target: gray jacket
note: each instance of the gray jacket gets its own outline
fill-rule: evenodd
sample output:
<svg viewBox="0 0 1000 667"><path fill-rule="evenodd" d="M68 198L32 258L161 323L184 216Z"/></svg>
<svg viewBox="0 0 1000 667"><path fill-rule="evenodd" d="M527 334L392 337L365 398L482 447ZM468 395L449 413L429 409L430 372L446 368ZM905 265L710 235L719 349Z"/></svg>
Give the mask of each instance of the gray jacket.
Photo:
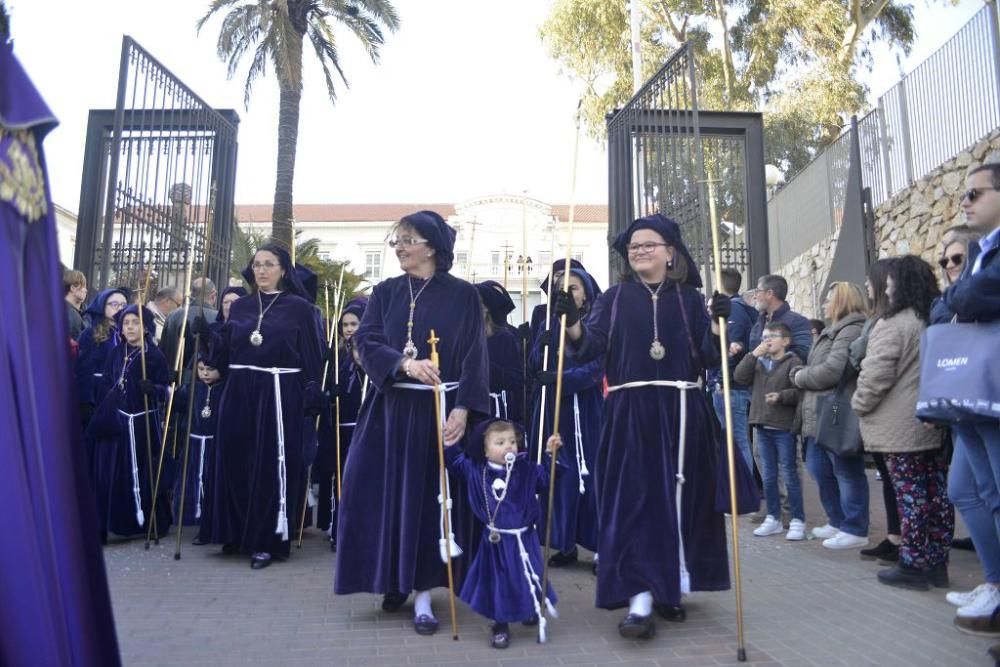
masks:
<svg viewBox="0 0 1000 667"><path fill-rule="evenodd" d="M851 404L859 419L865 450L875 452L900 453L934 450L941 446L941 433L936 429L925 426L915 416L920 376L920 340L926 325L912 309L906 309L890 318L881 319L872 330L867 354L864 358Z"/></svg>
<svg viewBox="0 0 1000 667"><path fill-rule="evenodd" d="M794 367L789 374L793 384L803 390L799 403L798 420L802 437L815 437L817 426L817 400L820 395L829 393L836 388L845 372L854 373L848 363L848 350L850 343L860 336L865 319L864 315L859 313L851 313L825 329L820 335L810 352L807 365ZM856 379L852 379L847 385L846 392L849 397L853 392Z"/></svg>

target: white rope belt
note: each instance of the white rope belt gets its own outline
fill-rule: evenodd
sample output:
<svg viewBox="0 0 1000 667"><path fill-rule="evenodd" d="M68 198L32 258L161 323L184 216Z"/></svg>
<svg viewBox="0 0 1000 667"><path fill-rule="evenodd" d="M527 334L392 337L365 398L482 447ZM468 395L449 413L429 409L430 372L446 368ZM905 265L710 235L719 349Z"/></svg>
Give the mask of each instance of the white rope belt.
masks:
<svg viewBox="0 0 1000 667"><path fill-rule="evenodd" d="M513 535L516 539L522 566L522 571L530 591L539 625L539 642L545 643L546 639L546 619L538 599L544 599L546 610L552 618L558 618L558 612L543 589L539 575L531 563L529 555L522 538L522 534L530 528L528 526L514 529L490 528L494 532L505 535Z"/></svg>
<svg viewBox="0 0 1000 667"><path fill-rule="evenodd" d="M118 409L118 413L128 418L128 424L133 488L133 492L136 514L136 518L139 526L144 526L144 513L141 507L141 498L136 450L136 438L134 425L136 418L153 412L152 410L130 413Z"/></svg>
<svg viewBox="0 0 1000 667"><path fill-rule="evenodd" d="M229 369L242 369L273 374L275 412L276 410L278 456L278 471L280 495L277 525L274 533L282 534L282 541L288 541L287 497L287 480L285 456L285 444L283 420L280 375L298 373L302 370L297 368L260 367L253 365L230 364Z"/></svg>
<svg viewBox="0 0 1000 667"><path fill-rule="evenodd" d="M215 437L210 435L201 435L191 434L191 437L198 439L200 448L199 455L198 480L198 490L196 498L196 507L195 518L200 518L202 509L201 503L204 496L204 489L203 478L206 448L206 441ZM183 512L183 508L180 510Z"/></svg>
<svg viewBox="0 0 1000 667"><path fill-rule="evenodd" d="M494 417L500 419L509 420L509 413L506 390L502 390L498 393L490 392L489 396L493 399L494 405ZM502 413L501 410L501 404L502 406Z"/></svg>
<svg viewBox="0 0 1000 667"><path fill-rule="evenodd" d="M651 386L658 387L671 387L680 390L680 418L678 444L678 459L677 463L675 501L677 509L677 523L679 551L680 585L682 595L690 594L690 576L686 566L682 528L682 494L685 478L683 473L685 460L686 441L687 405L687 391L701 388L696 382L657 380L652 381L635 381L609 387L608 394L623 389L631 389Z"/></svg>
<svg viewBox="0 0 1000 667"><path fill-rule="evenodd" d="M441 507L440 518L439 542L440 556L443 562L447 562L449 549L452 558L460 556L463 552L455 540L454 532L454 525L451 512L453 504L450 488L450 477L445 473L445 488L439 490L437 498L438 502ZM438 399L440 408L441 428L443 429L446 422L446 393L458 388L459 382L444 382L437 386L440 390L438 394ZM417 383L393 383L392 387L421 391L433 391L436 386ZM445 516L446 512L448 526L451 530L445 538ZM447 505L444 501L447 496Z"/></svg>
<svg viewBox="0 0 1000 667"><path fill-rule="evenodd" d="M103 377L103 373L97 372L96 372L92 374L94 378L95 377Z"/></svg>
<svg viewBox="0 0 1000 667"><path fill-rule="evenodd" d="M584 477L590 474L586 463L585 454L583 447L583 442L578 395L574 393L573 398L575 446L579 484L579 492L581 495L585 493Z"/></svg>

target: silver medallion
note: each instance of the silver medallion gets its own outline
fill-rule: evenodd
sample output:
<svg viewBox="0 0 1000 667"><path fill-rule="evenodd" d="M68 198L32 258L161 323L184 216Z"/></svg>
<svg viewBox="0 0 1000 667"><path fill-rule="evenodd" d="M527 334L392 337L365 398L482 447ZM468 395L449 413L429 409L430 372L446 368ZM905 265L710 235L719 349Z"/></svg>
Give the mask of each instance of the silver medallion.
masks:
<svg viewBox="0 0 1000 667"><path fill-rule="evenodd" d="M255 330L250 334L249 340L251 344L258 347L262 345L263 339L262 335L259 330Z"/></svg>
<svg viewBox="0 0 1000 667"><path fill-rule="evenodd" d="M507 486L505 481L498 477L493 481L492 485L492 489L495 497L496 496L501 493L505 490Z"/></svg>
<svg viewBox="0 0 1000 667"><path fill-rule="evenodd" d="M403 350L403 354L407 357L411 359L416 359L418 354L418 350L412 340L406 343Z"/></svg>
<svg viewBox="0 0 1000 667"><path fill-rule="evenodd" d="M501 534L491 529L489 535L488 539L492 544L496 544L500 543L501 539Z"/></svg>
<svg viewBox="0 0 1000 667"><path fill-rule="evenodd" d="M654 340L650 347L649 352L650 357L654 360L662 360L665 355L665 349L661 343L657 340Z"/></svg>
<svg viewBox="0 0 1000 667"><path fill-rule="evenodd" d="M202 418L207 419L212 416L212 409L207 405L203 407L200 414Z"/></svg>

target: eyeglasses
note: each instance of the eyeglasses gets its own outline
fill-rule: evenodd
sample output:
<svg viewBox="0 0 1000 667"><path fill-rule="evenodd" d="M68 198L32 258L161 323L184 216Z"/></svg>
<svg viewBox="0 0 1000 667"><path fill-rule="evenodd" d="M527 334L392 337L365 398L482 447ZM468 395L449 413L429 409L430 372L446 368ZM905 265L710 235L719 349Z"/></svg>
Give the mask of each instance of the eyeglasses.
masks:
<svg viewBox="0 0 1000 667"><path fill-rule="evenodd" d="M116 311L120 310L127 306L127 301L107 301L105 304L105 308L110 308Z"/></svg>
<svg viewBox="0 0 1000 667"><path fill-rule="evenodd" d="M944 256L938 260L938 264L942 269L946 269L951 265L958 267L963 264L965 257L965 253L958 253L950 256Z"/></svg>
<svg viewBox="0 0 1000 667"><path fill-rule="evenodd" d="M785 337L779 333L765 333L761 336L763 340L775 339L779 339Z"/></svg>
<svg viewBox="0 0 1000 667"><path fill-rule="evenodd" d="M658 247L662 246L664 247L668 245L667 243L657 242L647 242L643 243L629 244L626 247L628 254L632 255L643 254L648 254L654 251Z"/></svg>
<svg viewBox="0 0 1000 667"><path fill-rule="evenodd" d="M270 271L280 266L280 264L274 262L268 261L263 262L256 262L252 263L251 268L255 271L262 271L260 270Z"/></svg>
<svg viewBox="0 0 1000 667"><path fill-rule="evenodd" d="M410 247L429 242L425 239L422 239L405 236L388 240L388 244L392 249L400 246L406 247Z"/></svg>
<svg viewBox="0 0 1000 667"><path fill-rule="evenodd" d="M977 188L971 188L963 193L962 200L967 200L972 203L983 194L988 191L996 191L1000 189L993 187L979 187Z"/></svg>

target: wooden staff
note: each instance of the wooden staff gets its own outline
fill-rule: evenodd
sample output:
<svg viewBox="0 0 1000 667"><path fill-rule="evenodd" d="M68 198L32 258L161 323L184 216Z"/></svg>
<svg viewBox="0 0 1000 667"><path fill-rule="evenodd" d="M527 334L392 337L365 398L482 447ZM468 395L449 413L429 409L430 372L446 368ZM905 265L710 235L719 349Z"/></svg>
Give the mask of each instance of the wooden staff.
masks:
<svg viewBox="0 0 1000 667"><path fill-rule="evenodd" d="M745 649L738 523L737 522L737 504L735 474L735 463L728 355L727 328L726 318L720 316L717 321L719 332L721 368L723 384L723 391L727 458L729 467L730 507L733 557L733 568L735 580L735 587L737 632L737 657L739 662L745 662L747 658ZM714 269L714 285L721 285L721 255L714 187L714 180L707 180Z"/></svg>
<svg viewBox="0 0 1000 667"><path fill-rule="evenodd" d="M147 374L145 348L145 330L143 312L153 270L151 265L148 265L146 270L145 285L139 297L137 310L140 333L140 345L141 377L144 385L147 379ZM148 478L152 482L153 476L152 448L151 439L149 409L149 398L143 390L143 398ZM156 497L155 492L150 501L150 516L148 520L149 529L158 534L156 523Z"/></svg>
<svg viewBox="0 0 1000 667"><path fill-rule="evenodd" d="M549 361L549 350L551 345L549 333L551 329L551 317L552 291L555 280L554 272L549 277L548 281L545 320L545 339L542 349L543 354L542 365L543 373L548 371ZM540 402L539 423L537 446L537 463L541 465L544 440L544 429L540 426L545 423L546 401L547 386L542 384L540 394ZM554 257L556 227L553 221L550 243L550 257ZM564 265L564 272L569 268ZM571 202L571 211L574 208ZM526 409L524 414L528 414Z"/></svg>
<svg viewBox="0 0 1000 667"><path fill-rule="evenodd" d="M578 150L580 130L580 106L582 100L578 105L575 121L576 129L574 149L569 220L567 235L565 264L563 273L562 290L568 293L572 251L573 234L575 214L575 198ZM545 543L541 592L544 600L547 595L547 585L552 527L552 517L554 504L557 451L551 454L545 537ZM566 334L566 313L560 316L560 331L557 364L557 372L553 411L553 433L559 433L559 425L564 365ZM539 643L544 642L540 623ZM549 283L555 282L553 276Z"/></svg>
<svg viewBox="0 0 1000 667"><path fill-rule="evenodd" d="M342 264L337 289L335 293L335 301L336 321L332 329L332 338L334 354L334 368L335 384L339 389L339 356L340 322L344 305L343 292L344 264ZM339 391L335 398L334 406L336 457L336 491L338 504L341 498L342 492L341 451L342 444L340 430L340 398ZM324 373L324 381L326 376Z"/></svg>
<svg viewBox="0 0 1000 667"><path fill-rule="evenodd" d="M451 551L451 537L450 514L448 510L451 501L449 496L444 451L444 439L440 399L442 388L436 383L433 390L437 431L437 443L444 522L446 564L450 611L453 639L458 640L458 630ZM430 359L436 368L440 368L440 362L436 344L441 341L436 336L435 331L431 328L428 342L431 347Z"/></svg>

